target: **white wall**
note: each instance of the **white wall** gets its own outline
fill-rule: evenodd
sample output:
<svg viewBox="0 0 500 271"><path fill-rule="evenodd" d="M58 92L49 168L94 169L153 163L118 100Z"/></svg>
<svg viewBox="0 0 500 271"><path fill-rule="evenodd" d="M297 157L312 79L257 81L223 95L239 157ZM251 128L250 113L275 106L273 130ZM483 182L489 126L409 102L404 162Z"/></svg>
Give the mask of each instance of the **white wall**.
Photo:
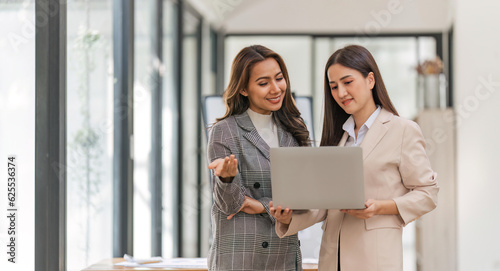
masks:
<svg viewBox="0 0 500 271"><path fill-rule="evenodd" d="M222 25L228 33L344 33L366 35L375 35L381 33L434 32L440 32L444 29L448 29L452 21L453 9L450 3L454 0L367 0L363 1L341 0L275 0L271 1L263 0L244 1L240 4L241 0L216 0L219 8L219 14L224 14Z"/></svg>
<svg viewBox="0 0 500 271"><path fill-rule="evenodd" d="M457 120L457 163L458 253L458 266L460 271L479 270L500 270L500 214L498 210L500 185L500 142L498 141L500 109L500 41L500 17L498 16L500 8L500 1L496 0L457 0L456 11L454 44L455 48L454 57L455 96L454 100Z"/></svg>

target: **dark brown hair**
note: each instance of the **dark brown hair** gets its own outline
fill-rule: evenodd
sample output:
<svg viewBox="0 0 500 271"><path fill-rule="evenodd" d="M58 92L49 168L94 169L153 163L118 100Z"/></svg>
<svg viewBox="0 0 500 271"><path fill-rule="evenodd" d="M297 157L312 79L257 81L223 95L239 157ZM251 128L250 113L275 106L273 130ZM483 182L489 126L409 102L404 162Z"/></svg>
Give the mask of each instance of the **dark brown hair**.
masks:
<svg viewBox="0 0 500 271"><path fill-rule="evenodd" d="M225 115L216 121L220 121L229 117L229 116L241 114L247 110L250 104L248 98L240 94L240 90L247 88L249 81L251 69L258 63L268 58L272 58L276 60L280 67L287 84L286 90L281 108L273 113L273 118L276 123L280 123L286 131L290 132L297 141L300 146L305 146L310 145L309 133L292 96L290 86L290 82L286 66L283 60L278 54L264 46L258 45L253 45L242 49L237 55L233 61L231 71L229 84L223 95L223 97L226 107L226 111Z"/></svg>
<svg viewBox="0 0 500 271"><path fill-rule="evenodd" d="M374 87L372 91L375 104L379 105L383 108L396 115L398 114L389 97L379 69L371 53L364 47L357 45L349 45L333 53L326 63L324 76L324 93L325 97L324 114L324 118L322 136L320 146L336 146L340 141L344 132L342 127L349 116L337 103L332 96L328 76L328 68L335 64L339 64L345 67L353 69L358 71L366 78L370 72L373 72L375 83Z"/></svg>

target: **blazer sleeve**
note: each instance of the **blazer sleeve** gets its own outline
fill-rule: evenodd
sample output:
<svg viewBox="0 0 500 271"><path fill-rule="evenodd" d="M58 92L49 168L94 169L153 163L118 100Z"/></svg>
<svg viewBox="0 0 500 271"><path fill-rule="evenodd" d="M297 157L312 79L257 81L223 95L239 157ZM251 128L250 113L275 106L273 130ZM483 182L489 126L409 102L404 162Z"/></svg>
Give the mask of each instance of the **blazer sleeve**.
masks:
<svg viewBox="0 0 500 271"><path fill-rule="evenodd" d="M257 199L263 206L265 210L268 215L269 219L270 219L272 224L276 223L276 219L271 215L269 204L272 199L268 197L262 197L258 199Z"/></svg>
<svg viewBox="0 0 500 271"><path fill-rule="evenodd" d="M277 235L281 238L292 235L297 234L301 230L303 230L313 225L326 219L328 211L329 210L315 209L305 211L301 210L294 210L292 214L292 219L290 224L284 224L276 220L275 229Z"/></svg>
<svg viewBox="0 0 500 271"><path fill-rule="evenodd" d="M408 121L408 125L404 128L401 151L401 158L399 168L403 184L410 191L406 194L400 197L394 198L401 217L406 225L428 212L434 209L437 205L438 194L439 188L437 182L437 173L432 170L430 163L425 151L425 141L419 126L414 121Z"/></svg>
<svg viewBox="0 0 500 271"><path fill-rule="evenodd" d="M212 185L214 204L221 212L227 215L237 213L244 201L245 189L241 184L241 176L239 168L238 173L230 183L222 182L219 177L215 176L212 171ZM232 135L229 125L225 123L217 123L221 125L214 125L211 129L208 145L208 151L207 149L208 159L210 163L217 159L226 157L232 154L229 146L234 143L232 141L237 140L237 136Z"/></svg>

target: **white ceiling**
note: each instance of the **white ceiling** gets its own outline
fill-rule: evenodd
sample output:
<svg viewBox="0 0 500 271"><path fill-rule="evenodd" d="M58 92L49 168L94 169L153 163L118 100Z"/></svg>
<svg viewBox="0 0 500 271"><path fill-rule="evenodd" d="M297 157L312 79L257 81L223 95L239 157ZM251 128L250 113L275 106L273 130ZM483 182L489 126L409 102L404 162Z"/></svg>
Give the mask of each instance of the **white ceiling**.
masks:
<svg viewBox="0 0 500 271"><path fill-rule="evenodd" d="M431 32L441 32L449 29L453 22L454 6L455 0L190 0L191 4L203 13L206 18L214 25L222 29L227 33L316 33L332 34L341 33L374 35L380 33Z"/></svg>

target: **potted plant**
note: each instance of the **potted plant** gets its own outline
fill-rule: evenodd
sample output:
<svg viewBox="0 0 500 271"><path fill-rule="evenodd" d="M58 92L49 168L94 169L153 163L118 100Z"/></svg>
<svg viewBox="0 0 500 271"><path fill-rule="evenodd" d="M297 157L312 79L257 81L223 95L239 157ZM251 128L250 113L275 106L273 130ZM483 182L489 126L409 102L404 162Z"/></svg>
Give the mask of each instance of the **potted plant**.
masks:
<svg viewBox="0 0 500 271"><path fill-rule="evenodd" d="M443 64L440 58L436 56L436 58L425 61L417 66L416 69L419 75L420 81L420 85L422 90L423 96L423 108L439 108L441 103L445 101L444 92L445 91L444 82L445 80L443 72Z"/></svg>

